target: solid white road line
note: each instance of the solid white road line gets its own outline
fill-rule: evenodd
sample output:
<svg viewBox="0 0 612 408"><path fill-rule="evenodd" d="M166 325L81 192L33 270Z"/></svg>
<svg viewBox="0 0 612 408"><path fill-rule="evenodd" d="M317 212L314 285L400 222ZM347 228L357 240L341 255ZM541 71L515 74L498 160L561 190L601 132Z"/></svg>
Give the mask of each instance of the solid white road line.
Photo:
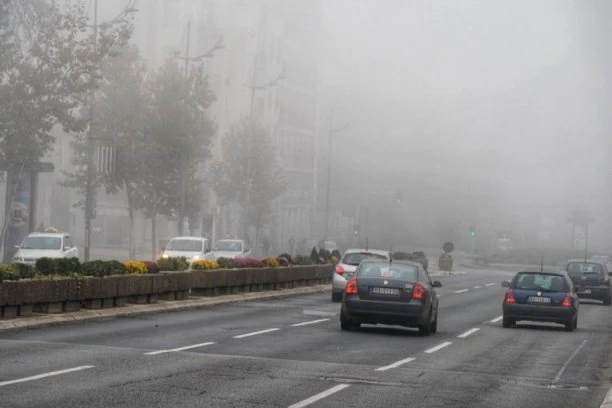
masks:
<svg viewBox="0 0 612 408"><path fill-rule="evenodd" d="M81 366L62 370L45 373L29 377L18 379L0 382L0 387L25 382L32 381L54 376L65 374L78 371L94 368L96 366L90 365Z"/></svg>
<svg viewBox="0 0 612 408"><path fill-rule="evenodd" d="M480 328L473 328L457 336L459 338L465 338L476 332L480 330Z"/></svg>
<svg viewBox="0 0 612 408"><path fill-rule="evenodd" d="M482 288L482 286L474 286L473 289L477 289Z"/></svg>
<svg viewBox="0 0 612 408"><path fill-rule="evenodd" d="M262 334L268 333L280 330L279 328L272 328L270 329L269 329L253 332L235 336L233 336L233 338L238 339L240 339L257 335Z"/></svg>
<svg viewBox="0 0 612 408"><path fill-rule="evenodd" d="M452 342L445 342L429 349L425 350L425 353L430 354L440 350L452 344Z"/></svg>
<svg viewBox="0 0 612 408"><path fill-rule="evenodd" d="M303 408L331 395L347 388L351 385L348 384L340 384L325 391L315 395L309 398L292 405L288 408Z"/></svg>
<svg viewBox="0 0 612 408"><path fill-rule="evenodd" d="M458 290L454 291L455 294L464 293L469 291L469 289L460 289L462 290Z"/></svg>
<svg viewBox="0 0 612 408"><path fill-rule="evenodd" d="M309 325L327 321L331 320L327 318L323 319L321 319L310 321L308 321L290 325L293 327L297 327Z"/></svg>
<svg viewBox="0 0 612 408"><path fill-rule="evenodd" d="M503 315L501 316L499 316L491 320L490 319L490 323L496 323L502 320L503 319Z"/></svg>
<svg viewBox="0 0 612 408"><path fill-rule="evenodd" d="M558 382L561 378L565 371L568 366L580 351L583 348L587 342L586 338L577 348L568 359L564 364L556 376L553 381L553 384Z"/></svg>
<svg viewBox="0 0 612 408"><path fill-rule="evenodd" d="M389 365L382 367L377 368L375 371L386 371L390 369L396 368L404 364L411 362L415 360L415 358L409 357L410 358L403 359Z"/></svg>
<svg viewBox="0 0 612 408"><path fill-rule="evenodd" d="M496 284L494 283L488 283L483 286L487 287L493 286Z"/></svg>
<svg viewBox="0 0 612 408"><path fill-rule="evenodd" d="M157 355L167 353L178 352L191 349L198 348L210 345L217 344L214 342L206 342L204 343L196 344L177 348L164 350L160 350L151 352L147 352L143 354L145 355Z"/></svg>

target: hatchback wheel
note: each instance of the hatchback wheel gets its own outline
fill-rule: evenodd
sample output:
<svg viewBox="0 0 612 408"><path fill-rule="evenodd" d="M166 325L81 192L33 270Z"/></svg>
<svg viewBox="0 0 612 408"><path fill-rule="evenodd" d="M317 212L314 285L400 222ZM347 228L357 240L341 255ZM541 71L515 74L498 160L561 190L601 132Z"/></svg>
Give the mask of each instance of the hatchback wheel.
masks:
<svg viewBox="0 0 612 408"><path fill-rule="evenodd" d="M611 305L612 303L612 295L609 295L603 299L603 304L607 306Z"/></svg>
<svg viewBox="0 0 612 408"><path fill-rule="evenodd" d="M565 330L569 332L572 332L576 328L577 322L575 318L573 318L568 321L568 322L565 323Z"/></svg>
<svg viewBox="0 0 612 408"><path fill-rule="evenodd" d="M418 327L419 333L422 336L428 336L431 334L432 330L432 325L431 321L428 321L422 325Z"/></svg>
<svg viewBox="0 0 612 408"><path fill-rule="evenodd" d="M502 323L502 327L504 328L508 328L512 327L515 323L514 319L503 317Z"/></svg>
<svg viewBox="0 0 612 408"><path fill-rule="evenodd" d="M437 332L438 316L438 312L436 312L436 314L435 319L431 325L431 330L430 328L431 333L435 333Z"/></svg>

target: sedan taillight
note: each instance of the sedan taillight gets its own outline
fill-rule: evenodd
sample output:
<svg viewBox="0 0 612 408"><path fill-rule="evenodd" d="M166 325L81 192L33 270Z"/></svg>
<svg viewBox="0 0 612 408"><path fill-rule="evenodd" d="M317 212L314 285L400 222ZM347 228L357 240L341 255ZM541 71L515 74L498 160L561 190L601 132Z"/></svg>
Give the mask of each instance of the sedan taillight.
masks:
<svg viewBox="0 0 612 408"><path fill-rule="evenodd" d="M505 296L505 303L512 304L516 303L516 299L515 299L512 289L508 290Z"/></svg>
<svg viewBox="0 0 612 408"><path fill-rule="evenodd" d="M345 292L346 292L347 295L357 295L358 293L358 283L357 279L353 278L347 283Z"/></svg>
<svg viewBox="0 0 612 408"><path fill-rule="evenodd" d="M412 297L414 299L420 300L424 300L426 295L426 291L424 286L420 283L416 283L413 288L413 292Z"/></svg>
<svg viewBox="0 0 612 408"><path fill-rule="evenodd" d="M569 293L567 293L562 303L562 306L565 307L572 307L573 305L573 296Z"/></svg>
<svg viewBox="0 0 612 408"><path fill-rule="evenodd" d="M343 265L338 264L336 267L336 273L340 275L343 275L345 271L343 267L341 266Z"/></svg>

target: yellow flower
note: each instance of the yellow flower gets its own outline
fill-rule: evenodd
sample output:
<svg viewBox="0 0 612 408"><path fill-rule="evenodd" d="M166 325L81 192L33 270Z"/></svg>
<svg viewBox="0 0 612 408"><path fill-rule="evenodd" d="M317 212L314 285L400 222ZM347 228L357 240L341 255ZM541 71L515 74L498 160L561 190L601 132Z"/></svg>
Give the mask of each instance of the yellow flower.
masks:
<svg viewBox="0 0 612 408"><path fill-rule="evenodd" d="M148 268L144 262L131 260L126 262L125 261L125 266L129 274L145 274L148 272Z"/></svg>
<svg viewBox="0 0 612 408"><path fill-rule="evenodd" d="M192 264L192 269L197 270L208 270L219 269L219 265L216 261L203 259L195 260Z"/></svg>

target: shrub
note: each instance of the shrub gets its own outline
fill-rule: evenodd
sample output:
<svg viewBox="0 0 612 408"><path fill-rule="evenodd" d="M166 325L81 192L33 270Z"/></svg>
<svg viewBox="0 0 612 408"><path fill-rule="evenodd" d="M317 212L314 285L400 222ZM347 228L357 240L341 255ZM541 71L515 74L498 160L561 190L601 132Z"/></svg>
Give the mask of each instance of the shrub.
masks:
<svg viewBox="0 0 612 408"><path fill-rule="evenodd" d="M234 260L234 267L237 268L260 268L265 267L265 265L263 261L251 258L237 258L235 259Z"/></svg>
<svg viewBox="0 0 612 408"><path fill-rule="evenodd" d="M319 256L317 252L316 247L313 247L311 251L310 258L313 263L318 263L319 261Z"/></svg>
<svg viewBox="0 0 612 408"><path fill-rule="evenodd" d="M266 267L274 267L272 268L278 267L280 266L280 262L276 259L271 257L268 257L264 259L263 262Z"/></svg>
<svg viewBox="0 0 612 408"><path fill-rule="evenodd" d="M284 254L279 255L279 257L277 257L277 259L282 258L287 259L285 260L289 263L293 263L293 260L291 255L287 253L282 253Z"/></svg>
<svg viewBox="0 0 612 408"><path fill-rule="evenodd" d="M197 270L208 270L219 269L219 265L216 261L203 259L199 259L199 260L194 261L191 266L192 269Z"/></svg>
<svg viewBox="0 0 612 408"><path fill-rule="evenodd" d="M331 258L331 253L327 250L323 248L321 248L318 253L319 261L328 262Z"/></svg>
<svg viewBox="0 0 612 408"><path fill-rule="evenodd" d="M334 257L339 260L341 257L341 253L336 249L331 252L331 256Z"/></svg>
<svg viewBox="0 0 612 408"><path fill-rule="evenodd" d="M39 273L45 276L48 276L56 273L56 264L53 258L43 257L36 260L35 266Z"/></svg>
<svg viewBox="0 0 612 408"><path fill-rule="evenodd" d="M340 258L335 256L332 256L330 261L331 261L332 264L336 264L338 263Z"/></svg>
<svg viewBox="0 0 612 408"><path fill-rule="evenodd" d="M224 269L233 269L234 267L234 259L222 257L217 259L217 262L219 266L219 268Z"/></svg>
<svg viewBox="0 0 612 408"><path fill-rule="evenodd" d="M81 266L80 261L76 258L59 258L54 260L55 262L55 274L63 276L67 276L75 274L81 274Z"/></svg>
<svg viewBox="0 0 612 408"><path fill-rule="evenodd" d="M152 274L156 274L160 272L160 270L157 264L158 263L156 263L152 261L140 261L144 263L147 269L147 273Z"/></svg>
<svg viewBox="0 0 612 408"><path fill-rule="evenodd" d="M19 270L17 269L16 264L8 264L6 265L0 265L0 282L5 281L19 280L20 278Z"/></svg>
<svg viewBox="0 0 612 408"><path fill-rule="evenodd" d="M36 277L36 269L32 266L27 264L19 263L14 263L16 264L12 264L13 269L18 273L20 279L31 279Z"/></svg>
<svg viewBox="0 0 612 408"><path fill-rule="evenodd" d="M290 261L288 259L281 256L282 257L277 257L276 259L278 262L280 266L287 267L290 265Z"/></svg>
<svg viewBox="0 0 612 408"><path fill-rule="evenodd" d="M302 255L298 255L295 259L295 264L298 265L311 265L314 263L311 257L306 256Z"/></svg>
<svg viewBox="0 0 612 408"><path fill-rule="evenodd" d="M148 271L146 264L140 261L138 261L130 260L125 263L125 266L129 274L146 274Z"/></svg>
<svg viewBox="0 0 612 408"><path fill-rule="evenodd" d="M189 264L185 257L172 257L168 258L164 258L157 260L157 264L160 270L165 271L183 271L189 269Z"/></svg>
<svg viewBox="0 0 612 408"><path fill-rule="evenodd" d="M442 247L444 251L444 252L451 253L454 251L454 244L451 242L445 242Z"/></svg>
<svg viewBox="0 0 612 408"><path fill-rule="evenodd" d="M120 262L116 260L106 262L107 266L110 275L124 275L128 273L128 271L124 263Z"/></svg>
<svg viewBox="0 0 612 408"><path fill-rule="evenodd" d="M85 276L98 277L102 277L110 275L111 273L109 266L109 263L101 260L96 260L92 261L86 262L81 265L82 272Z"/></svg>

